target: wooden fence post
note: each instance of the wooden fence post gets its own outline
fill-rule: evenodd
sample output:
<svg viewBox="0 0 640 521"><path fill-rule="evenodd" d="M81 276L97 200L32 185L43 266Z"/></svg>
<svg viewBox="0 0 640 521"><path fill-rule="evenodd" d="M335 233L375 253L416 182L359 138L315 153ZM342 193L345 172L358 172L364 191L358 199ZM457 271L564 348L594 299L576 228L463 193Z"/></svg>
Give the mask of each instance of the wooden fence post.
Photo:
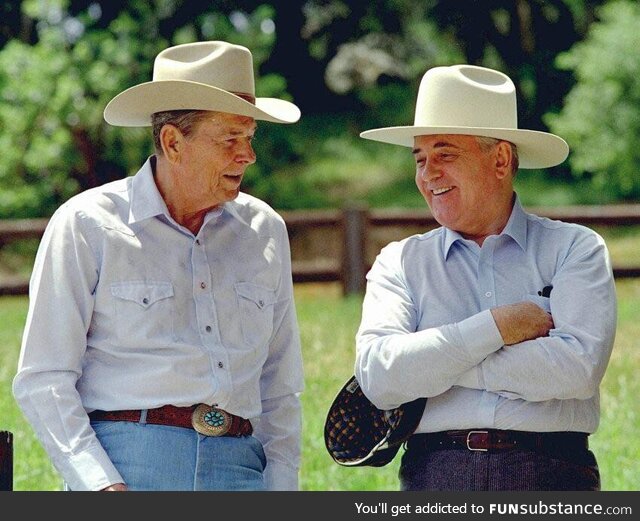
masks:
<svg viewBox="0 0 640 521"><path fill-rule="evenodd" d="M13 436L11 432L7 431L0 431L0 491L9 491L13 490Z"/></svg>
<svg viewBox="0 0 640 521"><path fill-rule="evenodd" d="M341 278L343 287L343 294L347 295L352 294L359 294L365 292L366 282L366 268L365 249L367 238L368 210L366 206L358 204L351 204L343 209L343 257Z"/></svg>

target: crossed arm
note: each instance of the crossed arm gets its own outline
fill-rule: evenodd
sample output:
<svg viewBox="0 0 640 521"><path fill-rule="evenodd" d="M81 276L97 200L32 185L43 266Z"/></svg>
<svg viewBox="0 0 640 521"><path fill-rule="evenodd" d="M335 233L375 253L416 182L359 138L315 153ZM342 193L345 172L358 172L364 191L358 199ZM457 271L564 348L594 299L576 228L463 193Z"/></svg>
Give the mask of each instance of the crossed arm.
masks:
<svg viewBox="0 0 640 521"><path fill-rule="evenodd" d="M480 311L457 322L421 328L419 322L431 310L420 308L419 296L406 286L404 278L393 276L394 269L371 270L363 308L362 322L358 332L355 371L363 390L377 407L389 409L422 396L435 397L456 386L492 392L507 398L536 402L557 399L589 399L597 393L613 344L616 320L615 288L608 263L603 261L603 252L593 248L587 253L596 258L589 262L581 258L557 271L551 282L554 288L549 301L553 316L531 301L515 302Z"/></svg>

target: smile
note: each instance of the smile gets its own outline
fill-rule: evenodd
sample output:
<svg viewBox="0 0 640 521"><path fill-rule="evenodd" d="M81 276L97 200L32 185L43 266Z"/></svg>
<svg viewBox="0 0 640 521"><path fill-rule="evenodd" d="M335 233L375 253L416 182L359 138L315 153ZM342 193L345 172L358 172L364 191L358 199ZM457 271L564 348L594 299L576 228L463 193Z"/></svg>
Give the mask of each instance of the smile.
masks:
<svg viewBox="0 0 640 521"><path fill-rule="evenodd" d="M435 195L440 195L445 193L453 189L453 187L449 186L450 187L445 187L432 190L432 193Z"/></svg>

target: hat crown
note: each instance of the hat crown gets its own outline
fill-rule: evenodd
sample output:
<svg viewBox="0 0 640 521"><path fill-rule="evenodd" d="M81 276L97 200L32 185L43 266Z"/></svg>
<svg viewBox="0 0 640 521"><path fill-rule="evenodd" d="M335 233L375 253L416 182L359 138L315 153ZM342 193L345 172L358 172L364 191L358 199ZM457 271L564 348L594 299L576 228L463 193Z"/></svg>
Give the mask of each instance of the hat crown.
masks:
<svg viewBox="0 0 640 521"><path fill-rule="evenodd" d="M434 67L425 73L419 87L413 126L401 126L372 129L359 134L366 139L410 147L414 147L416 136L442 134L458 134L490 137L511 142L518 147L519 163L520 168L544 168L557 165L565 160L569 152L568 144L559 136L546 132L518 128L516 91L512 80L502 72L477 66L463 64L459 65Z"/></svg>
<svg viewBox="0 0 640 521"><path fill-rule="evenodd" d="M471 65L458 65L445 67L436 67L427 71L422 78L417 97L414 126L494 128L517 129L517 107L515 87L509 77L499 71Z"/></svg>
<svg viewBox="0 0 640 521"><path fill-rule="evenodd" d="M211 41L185 44L168 48L158 54L154 62L153 81L173 81L178 80L195 82L214 87L230 92L255 96L255 90L252 55L248 48L220 41Z"/></svg>

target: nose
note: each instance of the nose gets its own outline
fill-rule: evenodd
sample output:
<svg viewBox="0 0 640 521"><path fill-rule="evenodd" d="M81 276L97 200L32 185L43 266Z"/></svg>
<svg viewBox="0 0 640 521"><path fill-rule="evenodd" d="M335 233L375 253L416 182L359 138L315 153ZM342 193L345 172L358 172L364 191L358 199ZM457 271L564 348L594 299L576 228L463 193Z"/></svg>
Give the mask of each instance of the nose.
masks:
<svg viewBox="0 0 640 521"><path fill-rule="evenodd" d="M249 165L254 163L256 159L256 155L254 151L250 139L240 140L236 156L236 160L237 162Z"/></svg>
<svg viewBox="0 0 640 521"><path fill-rule="evenodd" d="M426 160L423 166L418 169L418 177L424 182L428 182L439 178L442 174L441 170L435 165L433 161Z"/></svg>

